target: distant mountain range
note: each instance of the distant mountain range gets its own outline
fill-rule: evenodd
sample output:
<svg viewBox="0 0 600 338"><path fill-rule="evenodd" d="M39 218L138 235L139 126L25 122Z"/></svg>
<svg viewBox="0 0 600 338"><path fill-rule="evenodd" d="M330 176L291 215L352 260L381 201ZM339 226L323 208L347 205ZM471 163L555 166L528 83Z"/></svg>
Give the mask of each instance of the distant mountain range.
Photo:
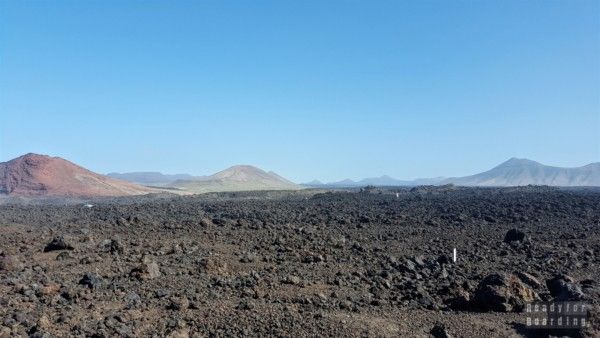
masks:
<svg viewBox="0 0 600 338"><path fill-rule="evenodd" d="M535 185L562 186L600 186L600 163L592 163L578 168L564 168L547 166L531 160L513 158L487 171L477 174L463 177L418 179L414 180L400 180L387 176L368 178L358 181L346 180L324 184L316 180L302 185L298 185L276 174L248 165L237 165L209 176L194 176L187 174L167 175L155 172L112 173L107 176L95 173L59 157L53 157L30 153L0 164L0 195L19 196L60 196L83 197L106 196L124 196L163 192L182 194L229 191L274 190L297 190L305 187L328 188L360 187L369 185L376 186L405 186L453 184L463 186L512 186Z"/></svg>
<svg viewBox="0 0 600 338"><path fill-rule="evenodd" d="M303 188L273 172L266 172L261 169L248 165L237 165L201 179L187 180L178 180L168 185L169 186L193 193L215 192L226 191L241 191L264 190L295 190Z"/></svg>
<svg viewBox="0 0 600 338"><path fill-rule="evenodd" d="M316 188L323 187L349 187L378 186L406 186L429 185L433 185L437 184L445 179L444 177L432 178L424 178L412 180L399 180L386 175L384 175L379 177L367 178L357 181L347 179L340 181L325 183L316 180L302 184L303 186Z"/></svg>
<svg viewBox="0 0 600 338"><path fill-rule="evenodd" d="M303 188L291 182L273 172L266 172L258 168L247 165L234 166L209 176L194 176L186 174L167 175L155 172L113 173L106 175L97 174L59 157L54 157L30 153L0 164L0 195L17 196L57 196L80 197L119 196L139 195L166 192L181 194L230 191L267 190L294 190Z"/></svg>
<svg viewBox="0 0 600 338"><path fill-rule="evenodd" d="M194 180L203 179L207 176L194 176L187 174L163 174L159 172L140 172L118 173L114 172L112 173L108 173L107 176L114 178L123 180L138 184L149 186L166 186L178 180Z"/></svg>
<svg viewBox="0 0 600 338"><path fill-rule="evenodd" d="M336 182L322 183L316 180L301 185L306 187L321 188L333 187L337 188L350 187L358 187L370 185L375 186L408 186L454 184L461 186L513 186L536 185L561 186L600 186L600 163L592 163L585 166L574 168L564 168L547 166L531 160L525 159L512 158L486 172L468 176L447 178L441 177L410 180L400 180L387 176L368 178L357 181L348 179Z"/></svg>
<svg viewBox="0 0 600 338"><path fill-rule="evenodd" d="M142 185L169 188L174 188L183 192L196 193L234 191L269 190L294 190L303 188L271 171L267 172L259 168L248 165L236 165L209 176L195 176L188 174L177 174L171 175L158 172L110 173L106 176L125 180Z"/></svg>
<svg viewBox="0 0 600 338"><path fill-rule="evenodd" d="M439 183L444 184L450 183L462 186L512 186L535 185L562 186L600 186L600 163L592 163L581 167L571 168L566 168L547 166L531 160L525 159L512 158L507 161L485 172L469 176L445 179Z"/></svg>

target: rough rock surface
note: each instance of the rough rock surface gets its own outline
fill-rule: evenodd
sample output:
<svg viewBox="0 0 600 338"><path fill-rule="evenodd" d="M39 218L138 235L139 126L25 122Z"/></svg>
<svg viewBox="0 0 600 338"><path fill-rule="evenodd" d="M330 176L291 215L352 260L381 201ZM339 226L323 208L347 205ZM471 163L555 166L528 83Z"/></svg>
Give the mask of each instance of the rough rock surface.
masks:
<svg viewBox="0 0 600 338"><path fill-rule="evenodd" d="M0 257L0 270L16 272L23 270L24 266L24 265L19 259L17 256L9 255L10 256L6 256Z"/></svg>
<svg viewBox="0 0 600 338"><path fill-rule="evenodd" d="M487 276L481 281L476 289L473 302L478 307L484 310L490 311L511 312L516 312L522 310L527 302L532 302L539 299L539 296L530 288L526 285L516 276L512 274L500 274L496 273Z"/></svg>
<svg viewBox="0 0 600 338"><path fill-rule="evenodd" d="M141 280L148 280L156 278L161 275L159 265L148 256L144 256L141 261L140 265L132 270L131 275Z"/></svg>
<svg viewBox="0 0 600 338"><path fill-rule="evenodd" d="M600 190L565 190L536 187L495 189L447 187L421 187L417 189L370 189L330 192L315 190L288 192L232 193L169 198L145 197L58 202L59 203L0 204L0 335L48 337L223 337L227 336L330 337L508 337L533 336L522 326L526 318L515 310L526 300L538 296L545 301L579 296L579 289L591 306L600 306ZM69 240L73 250L43 251L57 235ZM593 313L589 328L570 336L598 337L600 319ZM522 230L531 241L506 243L503 239L511 228ZM495 305L484 310L474 305L483 297ZM457 248L458 260L454 264L451 249ZM94 208L82 208L82 203L94 203Z"/></svg>
<svg viewBox="0 0 600 338"><path fill-rule="evenodd" d="M572 277L562 274L560 274L547 281L546 283L551 295L557 300L562 301L579 301L585 299L585 296L580 286L576 283Z"/></svg>

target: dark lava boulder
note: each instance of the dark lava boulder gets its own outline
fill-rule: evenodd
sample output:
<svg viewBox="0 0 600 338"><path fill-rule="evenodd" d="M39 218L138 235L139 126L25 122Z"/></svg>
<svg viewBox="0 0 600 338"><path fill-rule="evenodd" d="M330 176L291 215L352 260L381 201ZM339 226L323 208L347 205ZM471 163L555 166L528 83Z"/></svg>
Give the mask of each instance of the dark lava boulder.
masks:
<svg viewBox="0 0 600 338"><path fill-rule="evenodd" d="M586 297L580 286L576 284L573 278L564 274L560 274L551 279L547 280L546 284L551 294L555 300L560 301L573 301L582 300Z"/></svg>
<svg viewBox="0 0 600 338"><path fill-rule="evenodd" d="M67 240L64 236L57 236L49 243L48 243L44 249L44 252L47 252L61 250L71 250L75 249L71 242Z"/></svg>
<svg viewBox="0 0 600 338"><path fill-rule="evenodd" d="M101 277L98 275L94 273L88 272L89 273L85 273L81 280L80 279L79 284L84 285L92 289L97 289L101 287L103 282Z"/></svg>
<svg viewBox="0 0 600 338"><path fill-rule="evenodd" d="M516 276L512 274L499 273L489 275L482 280L478 285L474 295L473 304L476 308L486 311L511 312L516 312L522 309L526 303L539 299L539 296L530 288L526 285Z"/></svg>
<svg viewBox="0 0 600 338"><path fill-rule="evenodd" d="M447 329L444 324L437 322L434 326L430 331L431 336L435 338L452 338L452 335L449 334Z"/></svg>
<svg viewBox="0 0 600 338"><path fill-rule="evenodd" d="M510 229L506 234L504 240L504 242L508 243L515 242L524 242L526 239L526 235L523 231L516 229Z"/></svg>

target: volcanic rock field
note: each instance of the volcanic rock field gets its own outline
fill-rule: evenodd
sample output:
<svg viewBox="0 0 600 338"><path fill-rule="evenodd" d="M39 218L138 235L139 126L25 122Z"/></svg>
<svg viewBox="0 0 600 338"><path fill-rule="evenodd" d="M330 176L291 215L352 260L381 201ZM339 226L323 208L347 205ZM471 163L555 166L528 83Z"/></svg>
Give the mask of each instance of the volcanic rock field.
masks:
<svg viewBox="0 0 600 338"><path fill-rule="evenodd" d="M24 336L43 337L231 337L247 336L304 337L532 337L553 335L583 337L600 337L600 318L597 311L600 299L600 189L565 189L541 187L501 188L465 188L442 186L388 189L312 190L265 192L219 193L190 196L149 196L81 200L9 201L0 205L0 337ZM587 328L576 330L533 330L525 327L524 304L536 300L579 300L591 304ZM457 248L457 261L453 262L453 248Z"/></svg>

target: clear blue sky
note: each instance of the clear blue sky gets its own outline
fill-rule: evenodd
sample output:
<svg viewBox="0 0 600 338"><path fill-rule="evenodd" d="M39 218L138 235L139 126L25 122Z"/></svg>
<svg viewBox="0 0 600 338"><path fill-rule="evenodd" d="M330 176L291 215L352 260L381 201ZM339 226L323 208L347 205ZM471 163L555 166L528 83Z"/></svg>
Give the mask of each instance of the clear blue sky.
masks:
<svg viewBox="0 0 600 338"><path fill-rule="evenodd" d="M600 1L151 1L4 1L0 1L0 162L30 152L61 156L100 173L149 170L170 173L209 174L234 164L251 164L277 172L295 181L353 179L387 174L397 178L465 175L483 171L511 157L526 157L549 165L576 166L600 160Z"/></svg>

